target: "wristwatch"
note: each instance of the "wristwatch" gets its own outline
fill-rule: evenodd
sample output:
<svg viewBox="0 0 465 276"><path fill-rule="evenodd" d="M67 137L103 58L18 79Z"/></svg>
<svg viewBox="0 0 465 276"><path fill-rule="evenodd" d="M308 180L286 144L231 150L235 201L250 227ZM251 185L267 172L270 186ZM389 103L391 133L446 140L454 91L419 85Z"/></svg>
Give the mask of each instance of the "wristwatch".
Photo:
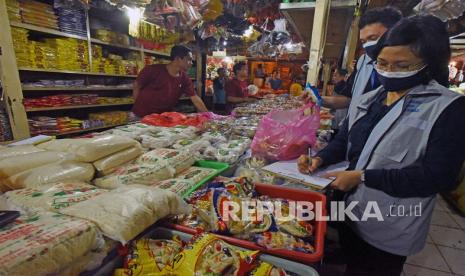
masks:
<svg viewBox="0 0 465 276"><path fill-rule="evenodd" d="M365 171L362 171L361 174L360 179L362 184L366 183L365 182Z"/></svg>

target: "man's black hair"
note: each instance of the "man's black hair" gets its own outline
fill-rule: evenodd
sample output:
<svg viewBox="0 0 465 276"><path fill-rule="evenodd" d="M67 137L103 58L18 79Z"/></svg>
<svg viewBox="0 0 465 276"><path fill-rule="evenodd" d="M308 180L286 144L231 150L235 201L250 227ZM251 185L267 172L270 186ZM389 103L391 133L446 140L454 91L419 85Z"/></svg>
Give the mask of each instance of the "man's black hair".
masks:
<svg viewBox="0 0 465 276"><path fill-rule="evenodd" d="M237 63L233 66L233 71L236 76L237 76L237 72L241 70L245 65L246 67L246 63L242 61L241 61Z"/></svg>
<svg viewBox="0 0 465 276"><path fill-rule="evenodd" d="M405 18L398 23L388 32L385 40L382 45L383 47L396 46L409 46L413 53L424 61L427 66L428 73L426 78L424 84L428 83L432 78L440 84L447 87L449 72L448 66L451 55L450 42L446 23L442 22L439 18L429 15L418 15Z"/></svg>
<svg viewBox="0 0 465 276"><path fill-rule="evenodd" d="M401 11L395 7L387 6L388 7L377 8L371 9L365 12L362 16L359 22L359 29L361 29L368 25L377 23L381 24L388 29L394 26L397 22L401 20L403 16Z"/></svg>
<svg viewBox="0 0 465 276"><path fill-rule="evenodd" d="M183 45L176 45L172 47L170 55L170 59L173 61L177 58L184 58L190 54L188 53L192 53L192 50L189 48Z"/></svg>

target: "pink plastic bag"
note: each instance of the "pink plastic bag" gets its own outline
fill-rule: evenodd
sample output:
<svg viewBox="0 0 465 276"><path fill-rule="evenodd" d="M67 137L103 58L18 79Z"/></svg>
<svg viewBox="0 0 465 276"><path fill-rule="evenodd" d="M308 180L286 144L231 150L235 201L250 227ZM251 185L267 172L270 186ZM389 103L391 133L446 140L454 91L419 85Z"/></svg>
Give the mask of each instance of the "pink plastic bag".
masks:
<svg viewBox="0 0 465 276"><path fill-rule="evenodd" d="M253 154L259 156L272 160L289 160L297 158L302 154L307 154L309 146L313 146L316 141L316 133L320 124L319 108L312 103L304 107L299 109L283 111L272 111L262 118L251 146ZM303 113L310 108L314 111L309 115Z"/></svg>

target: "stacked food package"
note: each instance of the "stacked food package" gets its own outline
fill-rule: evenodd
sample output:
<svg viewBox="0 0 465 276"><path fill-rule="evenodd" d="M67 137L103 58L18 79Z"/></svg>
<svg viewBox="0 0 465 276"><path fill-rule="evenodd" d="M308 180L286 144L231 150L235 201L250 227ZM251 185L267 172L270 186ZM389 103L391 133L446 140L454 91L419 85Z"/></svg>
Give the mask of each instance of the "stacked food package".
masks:
<svg viewBox="0 0 465 276"><path fill-rule="evenodd" d="M100 104L132 104L134 101L135 100L131 97L98 97L97 101L99 105Z"/></svg>
<svg viewBox="0 0 465 276"><path fill-rule="evenodd" d="M30 67L32 66L32 62L29 42L28 37L29 33L28 30L21 28L12 27L11 29L12 33L12 37L15 53L16 59L18 66L23 67Z"/></svg>
<svg viewBox="0 0 465 276"><path fill-rule="evenodd" d="M95 38L104 42L122 45L126 46L130 46L130 40L128 35L117 33L104 29L96 29L98 30L94 30L95 36Z"/></svg>
<svg viewBox="0 0 465 276"><path fill-rule="evenodd" d="M87 42L80 40L68 38L57 38L55 39L46 39L46 42L48 45L56 50L56 57L57 61L56 68L61 70L84 71L89 71L89 64L88 49Z"/></svg>
<svg viewBox="0 0 465 276"><path fill-rule="evenodd" d="M103 121L106 125L110 125L123 124L129 122L129 116L128 112L120 111L109 111L111 112L107 112L91 113L89 115L89 119L92 120L99 120Z"/></svg>
<svg viewBox="0 0 465 276"><path fill-rule="evenodd" d="M103 55L102 47L98 45L92 45L93 67L93 72L100 73L110 74L131 75L136 75L138 71L138 64L136 56L131 56L131 59L127 60L123 59L123 57L117 55L111 54L106 58Z"/></svg>
<svg viewBox="0 0 465 276"><path fill-rule="evenodd" d="M28 98L24 99L23 103L26 108L54 107L67 106L94 105L101 104L132 104L134 101L132 97L100 97L96 94L73 94L71 95L65 94L63 95L59 95L47 96L36 98Z"/></svg>
<svg viewBox="0 0 465 276"><path fill-rule="evenodd" d="M42 27L54 29L58 29L57 17L52 6L48 4L40 2L34 1L19 1L19 4L21 13L22 21L26 23Z"/></svg>
<svg viewBox="0 0 465 276"><path fill-rule="evenodd" d="M73 8L66 8L60 7L55 9L58 16L58 24L60 31L67 33L74 34L82 36L87 36L86 24L86 20L85 13L83 9Z"/></svg>
<svg viewBox="0 0 465 276"><path fill-rule="evenodd" d="M50 135L57 134L66 132L80 130L82 126L82 121L80 120L67 117L59 117L55 118L43 116L38 116L34 117L30 117L28 120L31 135L41 135L39 134Z"/></svg>
<svg viewBox="0 0 465 276"><path fill-rule="evenodd" d="M31 66L35 68L52 69L57 68L57 50L49 45L45 43L33 41L29 41L29 47L31 54L31 59L32 61Z"/></svg>

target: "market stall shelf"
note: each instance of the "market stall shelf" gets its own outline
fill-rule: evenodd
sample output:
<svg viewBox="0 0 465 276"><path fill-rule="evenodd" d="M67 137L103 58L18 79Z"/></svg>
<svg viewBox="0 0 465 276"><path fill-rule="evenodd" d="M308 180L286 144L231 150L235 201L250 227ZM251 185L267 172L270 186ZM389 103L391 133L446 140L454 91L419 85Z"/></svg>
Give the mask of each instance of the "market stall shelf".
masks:
<svg viewBox="0 0 465 276"><path fill-rule="evenodd" d="M108 86L92 86L72 87L68 87L64 86L60 87L41 87L23 86L22 89L24 91L121 91L132 90L132 87L128 87Z"/></svg>
<svg viewBox="0 0 465 276"><path fill-rule="evenodd" d="M12 21L11 20L10 25L14 27L18 27L37 32L45 34L49 34L64 37L72 38L80 40L87 40L87 38L83 36L76 35L58 31L59 30L50 29L30 24Z"/></svg>
<svg viewBox="0 0 465 276"><path fill-rule="evenodd" d="M100 73L81 71L69 71L65 70L47 69L34 68L24 67L17 68L21 71L40 72L51 73L72 74L84 75L97 76L118 77L135 78L137 77L137 75L131 75L111 74Z"/></svg>
<svg viewBox="0 0 465 276"><path fill-rule="evenodd" d="M68 106L49 107L39 108L27 108L26 111L29 112L33 112L48 111L57 110L76 109L89 108L100 107L113 106L117 106L132 105L132 103L117 103L115 104L106 104L88 105Z"/></svg>

